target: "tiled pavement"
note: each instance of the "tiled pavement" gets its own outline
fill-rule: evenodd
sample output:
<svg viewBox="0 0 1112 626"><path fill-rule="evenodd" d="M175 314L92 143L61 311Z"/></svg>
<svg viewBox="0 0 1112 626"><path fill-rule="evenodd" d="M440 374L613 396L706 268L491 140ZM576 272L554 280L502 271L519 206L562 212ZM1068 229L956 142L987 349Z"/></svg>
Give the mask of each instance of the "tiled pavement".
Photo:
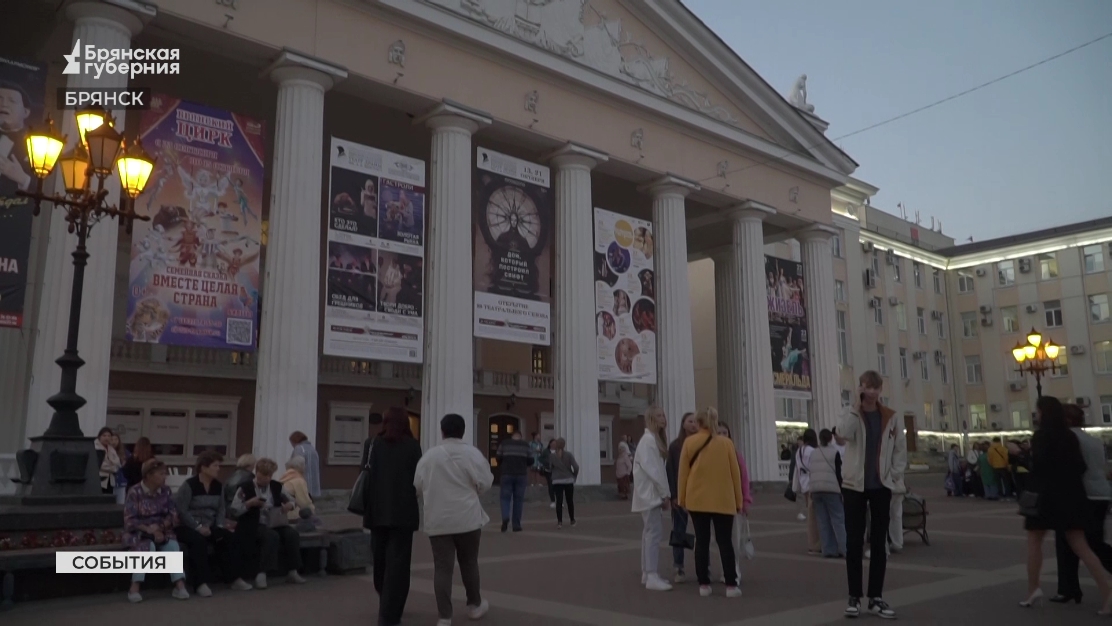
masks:
<svg viewBox="0 0 1112 626"><path fill-rule="evenodd" d="M640 517L628 513L628 502L581 504L578 527L556 530L553 512L541 504L527 507L525 533L502 535L493 523L483 535L482 560L483 590L493 609L482 623L492 626L683 626L812 625L841 622L845 593L844 563L805 555L805 525L795 521L796 507L773 493L760 493L751 515L758 559L743 565L743 598L726 600L720 585L711 598L699 598L694 584L679 585L670 593L649 593L639 586ZM901 624L985 624L1003 621L1010 626L1104 623L1096 617L1096 590L1090 582L1083 605L1045 606L1026 611L1015 606L1023 593L1025 540L1014 504L943 498L938 475L913 477L913 490L929 498L931 547L923 545L917 535L907 534L905 551L890 559L885 597L899 612ZM318 624L376 624L377 598L367 576L330 576L302 586L272 585L269 591L236 593L220 588L212 599L171 600L166 591L151 591L143 604L129 606L121 594L22 604L0 615L3 626L125 621L130 624L166 626L314 626ZM426 537L415 537L412 587L403 624L435 625L431 555ZM1047 541L1044 591L1053 592L1053 548ZM358 521L344 514L327 519L332 527L349 527ZM462 588L457 588L457 624L465 623ZM666 548L662 548L662 563L670 563Z"/></svg>

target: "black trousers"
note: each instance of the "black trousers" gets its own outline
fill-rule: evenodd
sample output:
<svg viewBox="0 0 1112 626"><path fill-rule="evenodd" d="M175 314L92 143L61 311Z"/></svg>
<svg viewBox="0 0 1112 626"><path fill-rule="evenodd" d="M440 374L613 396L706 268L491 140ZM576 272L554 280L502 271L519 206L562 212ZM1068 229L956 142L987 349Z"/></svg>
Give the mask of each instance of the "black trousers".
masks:
<svg viewBox="0 0 1112 626"><path fill-rule="evenodd" d="M452 593L455 562L459 562L462 582L465 589L467 606L476 607L481 604L480 577L478 558L481 539L481 528L470 532L451 535L444 535L429 537L434 559L434 589L439 618L449 620L453 617Z"/></svg>
<svg viewBox="0 0 1112 626"><path fill-rule="evenodd" d="M728 586L737 586L736 558L732 540L734 515L689 511L694 528L695 538L694 557L697 577L700 585L711 585L709 570L710 535L712 526L722 562L722 569Z"/></svg>
<svg viewBox="0 0 1112 626"><path fill-rule="evenodd" d="M277 528L259 527L253 538L247 534L240 548L244 556L243 578L251 578L260 573L265 574L274 571L286 572L301 569L300 540L298 532L290 526L282 526Z"/></svg>
<svg viewBox="0 0 1112 626"><path fill-rule="evenodd" d="M409 593L413 535L413 530L389 527L373 527L371 531L374 588L380 597L378 626L393 626L400 624Z"/></svg>
<svg viewBox="0 0 1112 626"><path fill-rule="evenodd" d="M574 500L574 484L554 484L552 487L555 493L556 510L558 523L562 523L563 519L563 506L566 499L569 518L572 523L575 523Z"/></svg>
<svg viewBox="0 0 1112 626"><path fill-rule="evenodd" d="M1064 532L1055 532L1055 540L1058 565L1057 574L1057 593L1064 596L1081 598L1082 594L1078 573L1079 565L1079 558L1071 549L1066 541ZM1112 548L1104 542L1104 533L1105 521L1109 508L1109 500L1089 500L1090 514L1085 531L1086 540L1089 546L1100 559L1103 566L1106 570L1112 569Z"/></svg>
<svg viewBox="0 0 1112 626"><path fill-rule="evenodd" d="M208 546L212 546L225 582L231 582L241 576L243 568L235 536L231 531L221 527L210 527L210 535L206 537L193 528L181 526L175 529L178 541L186 550L188 557L188 580L193 589L203 584L211 584L215 582L208 553Z"/></svg>
<svg viewBox="0 0 1112 626"><path fill-rule="evenodd" d="M552 482L552 476L551 472L546 471L542 473L546 482L548 495L551 503L555 503L556 499L555 491Z"/></svg>
<svg viewBox="0 0 1112 626"><path fill-rule="evenodd" d="M862 587L864 539L868 514L869 518L871 556L869 572L868 598L882 597L887 559L886 543L889 526L889 516L892 493L887 487L861 492L843 489L842 493L844 502L847 552L846 561L849 597L863 598Z"/></svg>

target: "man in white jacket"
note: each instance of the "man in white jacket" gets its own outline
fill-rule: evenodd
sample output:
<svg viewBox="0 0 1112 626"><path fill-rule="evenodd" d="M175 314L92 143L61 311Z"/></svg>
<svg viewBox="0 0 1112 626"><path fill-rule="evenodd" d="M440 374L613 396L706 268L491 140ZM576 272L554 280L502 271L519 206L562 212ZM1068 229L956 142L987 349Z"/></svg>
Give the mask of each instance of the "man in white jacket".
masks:
<svg viewBox="0 0 1112 626"><path fill-rule="evenodd" d="M636 449L633 465L633 486L632 511L643 516L643 535L641 565L642 573L642 583L649 591L667 591L672 589L671 585L659 575L659 560L660 544L663 538L663 512L670 506L670 489L665 464L668 449L666 443L666 417L661 407L653 406L648 409L645 418L646 429Z"/></svg>
<svg viewBox="0 0 1112 626"><path fill-rule="evenodd" d="M845 617L858 617L861 611L864 537L867 511L870 516L871 552L868 591L868 611L886 619L894 619L897 615L882 598L886 566L886 541L890 524L889 517L893 494L905 494L904 475L907 463L906 441L901 421L892 410L878 402L884 381L876 371L868 371L861 375L856 403L842 415L834 434L838 444L845 446L842 469L847 549L846 561L849 591Z"/></svg>
<svg viewBox="0 0 1112 626"><path fill-rule="evenodd" d="M483 617L489 610L489 603L481 598L478 558L482 527L490 521L478 497L491 488L493 480L488 461L478 449L462 440L465 433L465 421L458 414L448 414L441 421L443 442L424 454L416 468L414 485L423 503L423 530L429 536L434 560L434 589L439 617L438 626L450 626L453 612L451 602L454 562L458 559L462 581L466 591L469 618L474 620Z"/></svg>

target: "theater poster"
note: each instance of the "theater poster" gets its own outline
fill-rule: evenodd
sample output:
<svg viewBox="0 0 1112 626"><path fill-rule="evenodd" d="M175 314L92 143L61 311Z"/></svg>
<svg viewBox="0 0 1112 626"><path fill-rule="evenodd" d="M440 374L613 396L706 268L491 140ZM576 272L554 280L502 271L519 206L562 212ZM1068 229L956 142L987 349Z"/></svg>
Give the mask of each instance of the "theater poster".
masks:
<svg viewBox="0 0 1112 626"><path fill-rule="evenodd" d="M35 177L28 163L25 139L29 126L42 124L46 75L45 66L36 63L0 57L0 328L22 328L33 220L33 205L29 199L15 196L17 190L34 190Z"/></svg>
<svg viewBox="0 0 1112 626"><path fill-rule="evenodd" d="M554 202L549 168L479 147L477 151L474 214L474 336L537 345L551 345L551 297L550 288Z"/></svg>
<svg viewBox="0 0 1112 626"><path fill-rule="evenodd" d="M158 160L144 192L136 199L136 211L151 220L135 222L131 243L126 336L129 341L249 351L255 348L257 334L265 152L265 128L263 122L220 109L188 102L162 94L154 94L149 110L143 111L140 126L143 145Z"/></svg>
<svg viewBox="0 0 1112 626"><path fill-rule="evenodd" d="M656 384L656 349L654 239L651 222L635 219L595 207L594 212L594 263L596 295L596 334L599 380L635 382Z"/></svg>
<svg viewBox="0 0 1112 626"><path fill-rule="evenodd" d="M324 354L332 356L414 363L423 361L424 250L426 217L425 162L334 137L331 139L327 247L325 254L327 281L325 311Z"/></svg>
<svg viewBox="0 0 1112 626"><path fill-rule="evenodd" d="M803 268L801 263L795 261L766 256L766 280L772 365L775 389L809 398L811 390L810 359L809 355Z"/></svg>

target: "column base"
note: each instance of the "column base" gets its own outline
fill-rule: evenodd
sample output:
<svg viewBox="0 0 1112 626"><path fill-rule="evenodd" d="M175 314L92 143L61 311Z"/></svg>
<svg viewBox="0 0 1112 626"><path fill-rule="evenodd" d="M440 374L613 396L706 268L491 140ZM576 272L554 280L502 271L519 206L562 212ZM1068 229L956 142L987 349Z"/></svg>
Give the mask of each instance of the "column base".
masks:
<svg viewBox="0 0 1112 626"><path fill-rule="evenodd" d="M94 437L43 436L31 438L32 448L17 452L17 462L20 474L18 491L15 496L6 497L3 501L8 504L33 505L65 505L114 503L114 497L102 493L99 475L101 460L93 445Z"/></svg>

